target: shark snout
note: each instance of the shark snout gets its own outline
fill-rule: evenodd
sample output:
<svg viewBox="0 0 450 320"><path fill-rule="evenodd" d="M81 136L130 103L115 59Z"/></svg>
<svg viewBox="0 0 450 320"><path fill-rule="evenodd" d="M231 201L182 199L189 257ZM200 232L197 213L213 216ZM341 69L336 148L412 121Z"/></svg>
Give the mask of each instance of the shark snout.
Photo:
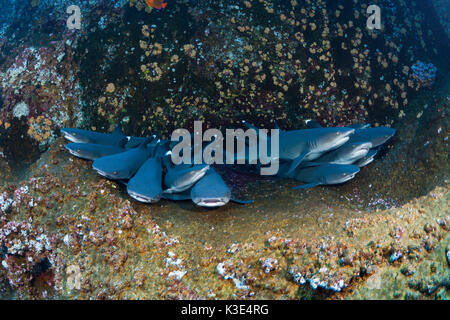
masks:
<svg viewBox="0 0 450 320"><path fill-rule="evenodd" d="M195 203L199 206L209 208L214 208L226 205L229 201L229 199L227 198L200 198L198 199L193 199L194 203Z"/></svg>
<svg viewBox="0 0 450 320"><path fill-rule="evenodd" d="M88 143L89 141L89 140L85 138L80 134L75 131L75 130L67 128L62 128L64 129L60 129L60 131L63 137L68 140L74 143Z"/></svg>
<svg viewBox="0 0 450 320"><path fill-rule="evenodd" d="M132 198L139 202L146 203L154 203L158 202L161 198L161 195L156 195L158 196L151 197L144 195L138 194L140 193L130 191L129 194Z"/></svg>
<svg viewBox="0 0 450 320"><path fill-rule="evenodd" d="M372 148L373 144L370 142L366 142L365 143L361 143L354 149L356 150L354 151L367 152Z"/></svg>
<svg viewBox="0 0 450 320"><path fill-rule="evenodd" d="M339 131L338 132L341 136L346 137L348 137L355 132L355 129L351 128L346 128L345 130Z"/></svg>

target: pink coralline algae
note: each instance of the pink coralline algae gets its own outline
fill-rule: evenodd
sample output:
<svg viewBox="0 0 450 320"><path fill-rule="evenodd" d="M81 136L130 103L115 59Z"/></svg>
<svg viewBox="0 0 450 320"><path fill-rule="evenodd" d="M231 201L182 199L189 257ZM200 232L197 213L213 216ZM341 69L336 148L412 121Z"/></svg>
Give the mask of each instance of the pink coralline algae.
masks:
<svg viewBox="0 0 450 320"><path fill-rule="evenodd" d="M43 232L43 230L35 230L32 226L31 222L21 221L23 222L9 221L0 230L0 248L3 248L0 256L1 260L0 277L5 276L8 281L10 286L16 289L27 286L29 282L48 270L57 256L51 253L55 240ZM50 279L47 284L52 285L53 283Z"/></svg>

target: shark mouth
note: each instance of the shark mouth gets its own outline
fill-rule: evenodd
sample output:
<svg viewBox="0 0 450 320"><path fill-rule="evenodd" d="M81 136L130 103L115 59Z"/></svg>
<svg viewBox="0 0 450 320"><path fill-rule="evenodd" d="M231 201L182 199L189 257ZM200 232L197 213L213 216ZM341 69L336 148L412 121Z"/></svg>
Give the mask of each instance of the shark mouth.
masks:
<svg viewBox="0 0 450 320"><path fill-rule="evenodd" d="M354 174L350 174L346 176L342 179L341 183L346 182L354 178L356 174L357 173L352 173Z"/></svg>
<svg viewBox="0 0 450 320"><path fill-rule="evenodd" d="M77 157L80 157L80 154L75 151L76 150L66 149L70 152L69 153Z"/></svg>
<svg viewBox="0 0 450 320"><path fill-rule="evenodd" d="M79 158L89 160L94 160L95 158L89 155L83 154L76 151L75 150L67 149L69 152L71 154Z"/></svg>
<svg viewBox="0 0 450 320"><path fill-rule="evenodd" d="M83 141L80 141L70 134L65 132L62 132L64 136L64 138L74 143L80 143Z"/></svg>
<svg viewBox="0 0 450 320"><path fill-rule="evenodd" d="M341 146L347 142L350 138L350 137L354 132L354 130L352 131L345 132L343 135L340 135L339 139L335 141L335 142L338 147Z"/></svg>
<svg viewBox="0 0 450 320"><path fill-rule="evenodd" d="M116 179L113 176L106 172L99 170L98 170L94 168L95 171L100 175L106 178L111 179Z"/></svg>
<svg viewBox="0 0 450 320"><path fill-rule="evenodd" d="M370 148L361 148L357 150L356 150L352 153L350 158L353 159L357 159L364 156L369 152Z"/></svg>
<svg viewBox="0 0 450 320"><path fill-rule="evenodd" d="M189 179L190 183L186 183L186 182L170 188L164 191L164 193L179 193L185 191L191 187L204 176L209 168L209 166L198 171L191 179Z"/></svg>
<svg viewBox="0 0 450 320"><path fill-rule="evenodd" d="M219 198L215 199L213 198L209 198L211 199L193 199L194 203L198 205L199 206L209 208L214 208L226 205L229 201L229 199L223 199Z"/></svg>
<svg viewBox="0 0 450 320"><path fill-rule="evenodd" d="M139 194L135 192L129 192L129 195L134 199L139 202L146 203L154 203L159 201L161 197L159 196L152 198L142 195Z"/></svg>
<svg viewBox="0 0 450 320"><path fill-rule="evenodd" d="M64 138L70 141L70 142L77 143L88 143L90 142L85 139L81 139L76 137L70 133L63 130L60 132L63 134Z"/></svg>

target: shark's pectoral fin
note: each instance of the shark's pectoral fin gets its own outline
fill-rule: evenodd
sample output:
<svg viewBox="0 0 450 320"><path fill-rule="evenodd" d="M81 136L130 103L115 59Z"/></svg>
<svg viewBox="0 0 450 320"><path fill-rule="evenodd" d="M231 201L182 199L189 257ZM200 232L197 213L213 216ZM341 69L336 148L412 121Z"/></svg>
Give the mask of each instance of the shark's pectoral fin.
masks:
<svg viewBox="0 0 450 320"><path fill-rule="evenodd" d="M288 172L286 173L287 175L293 172L299 165L307 154L306 152L304 153L303 153L298 157L295 159L294 159L289 168Z"/></svg>
<svg viewBox="0 0 450 320"><path fill-rule="evenodd" d="M241 200L233 198L230 199L230 200L235 203L244 205L246 204L250 204L254 203L254 200Z"/></svg>
<svg viewBox="0 0 450 320"><path fill-rule="evenodd" d="M295 190L311 188L315 187L321 184L317 182L313 182L315 183L304 184L304 185L297 186L291 189Z"/></svg>

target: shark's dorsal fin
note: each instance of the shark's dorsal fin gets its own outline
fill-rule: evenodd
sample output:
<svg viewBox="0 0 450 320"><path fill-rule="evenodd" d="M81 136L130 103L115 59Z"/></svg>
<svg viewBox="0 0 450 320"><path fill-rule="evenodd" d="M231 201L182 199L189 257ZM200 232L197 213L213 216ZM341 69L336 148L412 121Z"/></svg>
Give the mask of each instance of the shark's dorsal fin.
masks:
<svg viewBox="0 0 450 320"><path fill-rule="evenodd" d="M295 190L304 189L316 187L317 186L321 184L318 182L314 182L312 183L306 184L294 187L294 188L291 189Z"/></svg>
<svg viewBox="0 0 450 320"><path fill-rule="evenodd" d="M359 129L363 129L370 128L370 124L358 123L354 124L347 126L350 128Z"/></svg>
<svg viewBox="0 0 450 320"><path fill-rule="evenodd" d="M152 136L151 136L147 138L143 141L139 147L139 148L144 149L146 148L148 144L152 142L152 141L156 139L156 136L154 135Z"/></svg>
<svg viewBox="0 0 450 320"><path fill-rule="evenodd" d="M158 152L160 145L161 141L159 138L156 142L156 144L153 148L152 150L151 148L151 155L150 155L152 158L156 156Z"/></svg>
<svg viewBox="0 0 450 320"><path fill-rule="evenodd" d="M254 129L256 132L257 137L260 138L259 132L259 128L258 128L255 126L249 123L244 120L242 120L242 123L249 129ZM266 135L266 142L267 144L269 140L270 141L271 138L270 137Z"/></svg>
<svg viewBox="0 0 450 320"><path fill-rule="evenodd" d="M173 164L171 160L168 159L171 159L172 152L173 151L169 150L162 156L164 166L169 169L173 167Z"/></svg>
<svg viewBox="0 0 450 320"><path fill-rule="evenodd" d="M275 129L277 129L281 132L279 133L283 133L285 131L281 129L276 120L274 120L274 125Z"/></svg>
<svg viewBox="0 0 450 320"><path fill-rule="evenodd" d="M309 119L305 121L307 128L311 129L318 128L322 128L322 127L317 121Z"/></svg>
<svg viewBox="0 0 450 320"><path fill-rule="evenodd" d="M127 137L125 137L119 141L118 146L121 148L125 148L126 145L129 140L129 138Z"/></svg>
<svg viewBox="0 0 450 320"><path fill-rule="evenodd" d="M247 128L256 130L257 134L259 130L256 126L255 126L249 123L244 120L242 122Z"/></svg>
<svg viewBox="0 0 450 320"><path fill-rule="evenodd" d="M156 145L152 156L155 157L164 157L164 156L168 151L171 141L167 140L158 140L157 145Z"/></svg>
<svg viewBox="0 0 450 320"><path fill-rule="evenodd" d="M288 172L285 174L289 174L293 172L299 165L303 160L304 158L307 154L307 152L302 153L302 154L292 161L291 166L289 168Z"/></svg>
<svg viewBox="0 0 450 320"><path fill-rule="evenodd" d="M112 133L118 135L124 136L125 134L123 132L123 128L121 123L119 123Z"/></svg>

